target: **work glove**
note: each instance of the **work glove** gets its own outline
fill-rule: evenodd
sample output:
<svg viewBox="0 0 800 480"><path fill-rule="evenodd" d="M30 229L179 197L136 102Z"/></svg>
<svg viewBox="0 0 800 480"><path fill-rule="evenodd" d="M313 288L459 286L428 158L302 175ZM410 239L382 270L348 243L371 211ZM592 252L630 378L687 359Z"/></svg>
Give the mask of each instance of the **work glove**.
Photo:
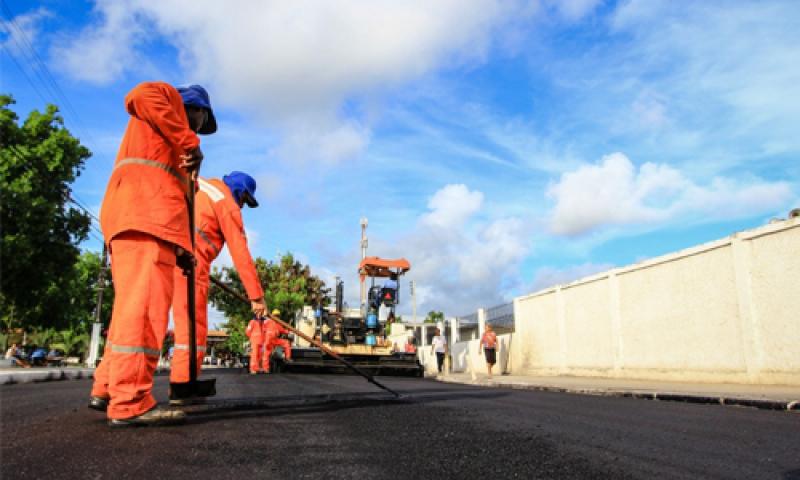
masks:
<svg viewBox="0 0 800 480"><path fill-rule="evenodd" d="M191 272L196 265L196 260L191 252L187 251L180 247L176 247L176 264L182 271L183 275L188 278Z"/></svg>
<svg viewBox="0 0 800 480"><path fill-rule="evenodd" d="M182 162L179 166L187 170L187 171L191 176L193 180L197 180L197 176L204 157L202 151L199 146L179 157Z"/></svg>
<svg viewBox="0 0 800 480"><path fill-rule="evenodd" d="M266 304L263 297L256 300L251 300L251 309L257 318L263 318L267 316L268 312Z"/></svg>

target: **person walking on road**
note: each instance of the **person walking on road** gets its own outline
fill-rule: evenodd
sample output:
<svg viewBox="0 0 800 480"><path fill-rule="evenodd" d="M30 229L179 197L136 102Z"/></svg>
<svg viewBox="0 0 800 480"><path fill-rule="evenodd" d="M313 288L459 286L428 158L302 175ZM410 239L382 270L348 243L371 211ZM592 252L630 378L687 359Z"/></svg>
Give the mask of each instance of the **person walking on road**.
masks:
<svg viewBox="0 0 800 480"><path fill-rule="evenodd" d="M263 324L264 338L264 355L262 361L262 370L266 373L270 373L270 360L272 353L277 346L283 347L284 357L287 362L291 360L291 347L289 341L281 336L288 334L288 330L271 319L266 319ZM272 316L280 318L280 311L276 309L272 311Z"/></svg>
<svg viewBox="0 0 800 480"><path fill-rule="evenodd" d="M226 243L236 268L251 302L251 309L256 318L262 318L267 310L263 296L263 290L248 246L243 224L241 209L246 205L251 208L257 207L259 203L255 199L256 182L249 174L234 171L220 179L199 179L195 202L195 256L196 260L195 301L195 328L197 360L197 376L199 376L205 354L208 326L207 309L211 264L217 257ZM180 268L174 268L175 291L172 307L175 330L175 353L171 364L170 383L182 383L190 381L189 321L187 293L187 279ZM171 399L170 403L177 406L195 403L201 398Z"/></svg>
<svg viewBox="0 0 800 480"><path fill-rule="evenodd" d="M436 327L435 331L435 335L432 340L432 352L435 353L437 361L437 368L439 373L442 373L443 369L445 355L447 354L447 340L445 336L441 334L440 329Z"/></svg>
<svg viewBox="0 0 800 480"><path fill-rule="evenodd" d="M199 85L178 89L164 82L144 82L133 88L125 98L125 106L130 117L102 203L100 223L110 255L115 294L111 324L102 361L95 372L89 407L106 412L111 427L178 423L186 419L183 412L159 408L152 394L153 378L167 328L174 287L174 270L177 264L186 265L193 261L187 202L189 179L196 177L203 159L198 134L212 134L218 129L207 92Z"/></svg>
<svg viewBox="0 0 800 480"><path fill-rule="evenodd" d="M262 357L264 349L264 338L262 321L258 318L254 318L249 323L245 331L250 341L250 359L249 366L250 374L255 374L259 373L262 362Z"/></svg>
<svg viewBox="0 0 800 480"><path fill-rule="evenodd" d="M486 330L481 338L480 345L485 357L487 365L488 378L492 378L492 369L496 362L496 355L497 337L491 325L487 323L486 326Z"/></svg>

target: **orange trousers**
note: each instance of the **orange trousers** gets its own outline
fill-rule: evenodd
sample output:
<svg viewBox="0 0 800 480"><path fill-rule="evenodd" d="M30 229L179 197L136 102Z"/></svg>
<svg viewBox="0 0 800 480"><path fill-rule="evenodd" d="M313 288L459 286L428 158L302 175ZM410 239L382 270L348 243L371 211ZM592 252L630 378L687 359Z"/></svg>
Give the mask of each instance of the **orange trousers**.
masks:
<svg viewBox="0 0 800 480"><path fill-rule="evenodd" d="M176 259L173 245L148 234L135 231L125 231L115 236L110 243L111 268L115 291L112 318L103 358L94 375L94 382L91 395L110 398L107 416L113 419L123 419L141 415L155 406L156 402L152 395L153 378L166 332L173 291L173 274Z"/></svg>
<svg viewBox="0 0 800 480"><path fill-rule="evenodd" d="M189 323L187 293L188 280L180 268L174 268L174 294L172 306L175 346L171 364L170 381L176 383L182 383L190 381L189 368ZM198 263L196 267L195 300L196 313L195 322L197 357L197 376L199 377L202 364L205 355L208 326L207 313L207 306L209 286L209 274L210 266L198 258Z"/></svg>
<svg viewBox="0 0 800 480"><path fill-rule="evenodd" d="M280 346L282 347L287 360L291 360L291 348L290 343L287 339L277 338L272 338L266 341L264 348L264 354L262 362L262 369L266 372L270 372L270 358L275 347Z"/></svg>
<svg viewBox="0 0 800 480"><path fill-rule="evenodd" d="M263 343L253 343L251 339L251 344L250 363L249 367L251 373L257 373L262 362L263 350Z"/></svg>

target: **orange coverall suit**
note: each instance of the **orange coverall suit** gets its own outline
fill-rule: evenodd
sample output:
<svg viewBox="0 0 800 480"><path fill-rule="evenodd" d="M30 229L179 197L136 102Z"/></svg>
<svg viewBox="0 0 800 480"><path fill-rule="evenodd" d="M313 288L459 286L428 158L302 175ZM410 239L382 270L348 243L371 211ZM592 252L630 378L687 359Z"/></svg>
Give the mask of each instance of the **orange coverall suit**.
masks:
<svg viewBox="0 0 800 480"><path fill-rule="evenodd" d="M196 312L195 324L197 353L197 373L199 377L205 351L208 326L207 321L207 306L211 263L216 259L226 242L237 271L251 300L259 300L264 294L248 247L243 225L241 210L228 187L222 180L199 178L198 183L199 190L195 197L195 214L196 236L195 240L196 276L195 298ZM189 381L189 347L187 287L187 279L180 268L174 268L175 291L173 302L173 315L175 339L175 349L171 367L170 381L177 383Z"/></svg>
<svg viewBox="0 0 800 480"><path fill-rule="evenodd" d="M112 318L103 358L94 375L95 379L91 395L110 398L107 416L113 419L123 419L141 415L155 406L156 402L151 393L154 373L165 336L173 293L173 272L176 262L175 246L191 251L188 211L186 200L188 181L187 173L179 167L180 157L199 146L200 140L190 128L181 96L175 88L163 82L148 82L137 85L125 98L125 105L130 118L103 201L101 212L101 226L109 249L115 292Z"/></svg>
<svg viewBox="0 0 800 480"><path fill-rule="evenodd" d="M249 322L245 332L250 341L251 350L250 357L250 372L257 373L262 360L263 348L264 344L263 341L264 339L261 321L254 319Z"/></svg>
<svg viewBox="0 0 800 480"><path fill-rule="evenodd" d="M279 335L288 333L288 330L281 326L270 318L264 321L263 329L264 331L264 354L262 362L262 368L265 372L269 372L270 368L270 364L269 360L273 350L276 346L280 346L284 349L285 358L290 361L291 357L291 347L289 341L286 339L280 338Z"/></svg>

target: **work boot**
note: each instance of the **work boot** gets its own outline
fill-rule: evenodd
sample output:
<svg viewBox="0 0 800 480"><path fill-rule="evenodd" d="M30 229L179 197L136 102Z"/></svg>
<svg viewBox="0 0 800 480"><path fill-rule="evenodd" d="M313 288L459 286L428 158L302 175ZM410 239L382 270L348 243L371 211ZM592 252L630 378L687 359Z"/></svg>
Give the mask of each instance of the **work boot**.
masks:
<svg viewBox="0 0 800 480"><path fill-rule="evenodd" d="M186 414L179 410L164 409L159 407L154 408L138 416L125 419L112 419L107 422L109 426L115 428L119 428L143 426L163 426L180 424L186 422Z"/></svg>
<svg viewBox="0 0 800 480"><path fill-rule="evenodd" d="M109 399L108 397L91 396L88 404L88 408L103 412L106 412L108 407Z"/></svg>

